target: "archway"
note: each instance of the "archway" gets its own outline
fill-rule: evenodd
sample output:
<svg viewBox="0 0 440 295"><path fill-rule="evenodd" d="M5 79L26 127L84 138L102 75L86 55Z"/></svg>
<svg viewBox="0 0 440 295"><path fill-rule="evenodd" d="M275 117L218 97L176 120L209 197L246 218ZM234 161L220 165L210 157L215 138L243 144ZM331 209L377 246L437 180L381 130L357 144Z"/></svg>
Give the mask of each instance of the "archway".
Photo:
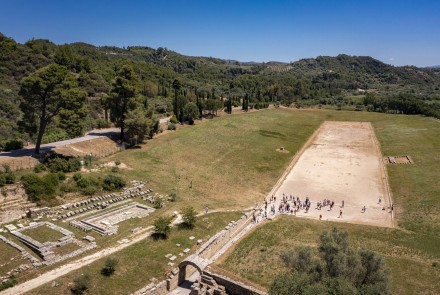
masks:
<svg viewBox="0 0 440 295"><path fill-rule="evenodd" d="M198 272L200 276L202 274L202 270L197 264L190 260L184 260L179 264L179 268L178 285L178 286L189 284L187 283L192 284L192 282L187 280L192 275L197 272ZM190 286L191 285L187 286L190 287Z"/></svg>

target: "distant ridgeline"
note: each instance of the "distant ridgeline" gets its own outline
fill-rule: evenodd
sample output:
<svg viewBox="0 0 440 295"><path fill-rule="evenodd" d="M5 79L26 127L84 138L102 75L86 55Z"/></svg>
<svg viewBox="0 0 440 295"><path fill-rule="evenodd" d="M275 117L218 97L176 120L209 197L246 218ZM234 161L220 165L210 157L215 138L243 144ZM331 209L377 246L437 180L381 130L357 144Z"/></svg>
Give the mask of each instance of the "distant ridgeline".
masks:
<svg viewBox="0 0 440 295"><path fill-rule="evenodd" d="M107 127L112 123L119 124L110 112L115 78L124 65L130 65L137 76L135 86L136 103L146 110L159 114L174 114L178 121L187 121L207 113L213 113L224 108L229 112L232 106L241 106L245 109L266 107L270 102L297 107L318 106L338 109L375 111L392 113L419 114L440 118L440 68L394 67L367 56L350 56L341 54L335 57L320 56L314 59L303 59L289 64L276 62L261 63L226 60L210 57L199 57L185 56L164 48L154 48L136 46L124 48L110 47L98 47L83 43L56 45L48 40L36 39L20 44L0 33L0 149L4 149L7 139L34 141L37 135L39 116L23 117L24 100L20 92L20 80L41 68L53 63L64 66L75 76L79 88L87 93L85 118L72 122L61 113L55 116L44 132L43 143L76 136L94 127Z"/></svg>

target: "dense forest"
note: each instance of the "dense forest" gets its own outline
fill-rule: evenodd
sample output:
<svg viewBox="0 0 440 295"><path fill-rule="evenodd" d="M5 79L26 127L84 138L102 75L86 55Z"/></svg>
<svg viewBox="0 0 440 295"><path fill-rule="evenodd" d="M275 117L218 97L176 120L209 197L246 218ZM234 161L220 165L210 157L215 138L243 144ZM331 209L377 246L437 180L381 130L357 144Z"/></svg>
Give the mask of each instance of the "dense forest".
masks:
<svg viewBox="0 0 440 295"><path fill-rule="evenodd" d="M207 113L214 113L222 109L230 113L232 107L241 106L244 110L267 107L271 103L301 108L311 106L407 114L419 114L440 118L440 68L394 67L370 57L341 55L334 57L321 56L314 59L305 59L290 63L246 63L209 57L197 57L185 56L164 48L154 48L136 46L124 48L110 47L98 47L83 43L56 45L48 40L36 39L20 44L0 33L0 149L7 149L12 140L23 141L37 141L39 128L46 128L40 142L49 142L78 136L93 128L113 125L124 127L126 138L140 135L135 131L142 127L148 129L147 137L157 132L157 117L165 114L174 115L176 121L192 123L195 119ZM46 95L55 102L53 112L42 117L37 100ZM41 80L50 79L59 81L56 87L41 89ZM48 89L53 92L53 97L47 94Z"/></svg>

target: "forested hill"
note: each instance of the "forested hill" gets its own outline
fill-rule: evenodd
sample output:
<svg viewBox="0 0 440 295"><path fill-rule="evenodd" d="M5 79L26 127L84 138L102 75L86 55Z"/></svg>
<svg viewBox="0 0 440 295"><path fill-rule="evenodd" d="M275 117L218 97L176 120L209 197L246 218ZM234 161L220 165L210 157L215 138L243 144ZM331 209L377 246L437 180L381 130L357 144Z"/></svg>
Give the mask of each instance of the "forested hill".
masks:
<svg viewBox="0 0 440 295"><path fill-rule="evenodd" d="M235 105L247 102L247 107L264 106L269 102L277 102L288 105L331 105L336 107L402 113L418 113L440 117L440 68L395 67L385 64L373 58L342 55L335 57L320 56L314 59L303 59L289 64L276 62L260 63L226 60L210 57L197 57L185 56L164 48L153 48L137 46L122 48L104 46L98 47L83 43L74 43L66 45L57 45L47 40L36 39L20 44L0 33L0 141L9 138L14 137L26 140L35 138L35 130L38 119L30 122L22 117L23 100L19 93L21 79L47 65L54 63L67 67L76 77L79 87L86 91L88 96L87 105L88 114L74 133L65 130L69 124L56 117L45 134L46 141L75 136L87 129L105 124L111 117L105 115L108 101L111 96L112 83L118 71L126 64L131 65L139 78L137 85L137 95L145 99L145 107L151 108L157 113L173 113L173 100L178 95L183 97L183 103L196 102L200 111L217 109L220 104L205 103L211 100L222 101L226 107L228 99ZM175 80L180 82L176 88ZM399 101L405 102L402 106Z"/></svg>

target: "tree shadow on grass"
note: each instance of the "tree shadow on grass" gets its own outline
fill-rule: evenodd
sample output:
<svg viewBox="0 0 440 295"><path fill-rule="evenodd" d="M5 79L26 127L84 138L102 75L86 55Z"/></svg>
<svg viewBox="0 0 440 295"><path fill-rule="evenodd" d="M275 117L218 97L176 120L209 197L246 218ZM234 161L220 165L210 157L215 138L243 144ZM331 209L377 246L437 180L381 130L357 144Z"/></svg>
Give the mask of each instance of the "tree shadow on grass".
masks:
<svg viewBox="0 0 440 295"><path fill-rule="evenodd" d="M177 229L180 230L184 230L189 231L193 229L194 229L195 225L193 225L185 223L181 223L177 225Z"/></svg>
<svg viewBox="0 0 440 295"><path fill-rule="evenodd" d="M152 235L151 233L151 238L156 241L159 240L166 240L168 237L168 235L165 235L161 233L153 233Z"/></svg>

